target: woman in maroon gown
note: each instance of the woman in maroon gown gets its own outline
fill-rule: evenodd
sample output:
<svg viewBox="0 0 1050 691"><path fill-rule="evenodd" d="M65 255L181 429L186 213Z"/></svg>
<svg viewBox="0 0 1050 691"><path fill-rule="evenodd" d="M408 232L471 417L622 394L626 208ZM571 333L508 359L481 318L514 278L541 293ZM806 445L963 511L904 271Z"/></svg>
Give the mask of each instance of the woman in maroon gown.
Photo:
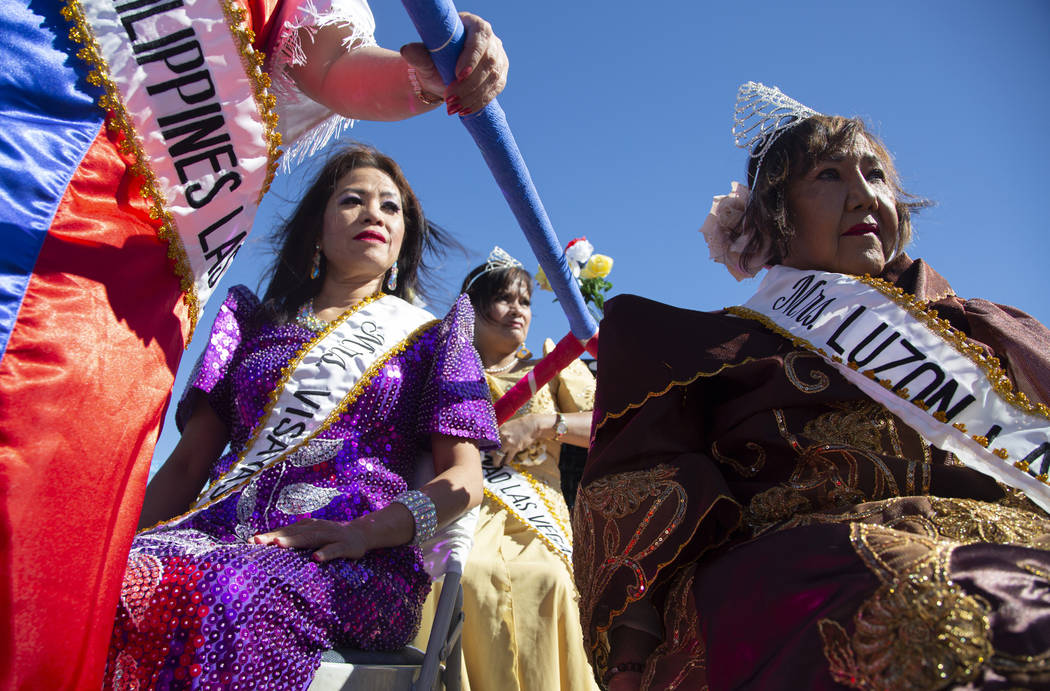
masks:
<svg viewBox="0 0 1050 691"><path fill-rule="evenodd" d="M969 400L953 390L955 407L939 406L931 393L916 394L864 371L862 351L815 347L804 328L792 333L755 308L735 308L713 313L681 310L630 295L609 301L602 326L594 438L574 514L575 566L586 643L598 676L610 689L900 689L1047 688L1050 684L1050 553L1050 519L1025 493L1045 503L1046 442L1022 458L1000 446L994 434L969 436L946 452L912 429L927 422L963 431L952 418ZM747 85L780 108L751 143L750 193L741 185L716 202L705 228L713 256L739 276L772 264L767 281L779 270L835 276L858 292L876 293L906 319L923 319L952 351L969 353L967 364L1045 432L1050 414L1050 331L1022 311L977 299L961 299L929 265L904 254L914 202L902 192L888 152L860 121L820 115L766 87ZM971 467L969 448L977 444L1003 461L996 479ZM816 328L821 310L807 308Z"/></svg>

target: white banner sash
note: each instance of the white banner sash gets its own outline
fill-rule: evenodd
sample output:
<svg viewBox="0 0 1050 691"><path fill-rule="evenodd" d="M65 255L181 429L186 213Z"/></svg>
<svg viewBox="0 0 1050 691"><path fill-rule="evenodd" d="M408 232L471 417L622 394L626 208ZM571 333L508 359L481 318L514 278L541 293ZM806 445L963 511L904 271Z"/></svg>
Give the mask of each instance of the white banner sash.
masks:
<svg viewBox="0 0 1050 691"><path fill-rule="evenodd" d="M279 151L272 97L267 93L268 77L261 71L262 56L252 48L250 30L244 26L245 11L231 0L80 0L70 11L96 78L108 92L99 104L111 111L111 124L124 130L126 149L136 155L136 172L144 176L144 191L153 201L152 213L161 219L160 235L169 242L169 255L175 259L190 312L191 325L195 325L201 309L249 233L257 207L273 175Z"/></svg>
<svg viewBox="0 0 1050 691"><path fill-rule="evenodd" d="M385 295L345 314L314 340L306 344L286 369L288 373L271 394L271 400L253 434L231 469L202 492L195 503L194 510L215 501L240 486L252 476L299 449L343 411L392 355L398 352L407 339L422 328L435 322L433 315L394 296Z"/></svg>
<svg viewBox="0 0 1050 691"><path fill-rule="evenodd" d="M548 548L564 562L571 573L572 569L572 538L568 529L556 515L551 499L545 496L546 492L554 492L516 463L509 462L500 467L493 465L491 454L486 452L481 455L485 495L535 533Z"/></svg>
<svg viewBox="0 0 1050 691"><path fill-rule="evenodd" d="M742 307L729 308L730 313L757 320L800 345L820 355L862 391L897 415L930 443L957 456L966 465L1022 491L1043 508L1050 511L1050 487L1047 483L1050 466L1050 410L1044 404L1034 404L1015 391L993 357L989 358L936 315L922 311L918 301L883 281L818 271L801 271L778 265L769 270L755 295Z"/></svg>

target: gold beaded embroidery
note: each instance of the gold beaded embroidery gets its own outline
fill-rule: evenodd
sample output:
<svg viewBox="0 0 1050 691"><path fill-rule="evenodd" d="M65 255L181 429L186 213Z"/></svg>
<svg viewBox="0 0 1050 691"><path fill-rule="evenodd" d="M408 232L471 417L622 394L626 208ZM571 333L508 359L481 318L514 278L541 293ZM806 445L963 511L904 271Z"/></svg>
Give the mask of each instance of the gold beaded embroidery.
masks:
<svg viewBox="0 0 1050 691"><path fill-rule="evenodd" d="M664 640L651 655L642 680L641 688L649 688L662 657L672 657L681 661L674 678L661 687L665 691L680 689L687 680L694 684L697 674L706 676L706 650L700 635L697 607L692 595L696 568L695 562L676 574L669 587L663 614L665 630ZM705 685L695 691L703 691L709 687Z"/></svg>
<svg viewBox="0 0 1050 691"><path fill-rule="evenodd" d="M948 560L955 545L880 526L855 523L851 526L851 542L858 555L883 583L868 600L861 605L853 619L854 633L850 637L842 625L830 619L823 619L818 624L831 674L836 682L864 691L937 689L974 680L981 666L992 658L988 604L954 584L947 575Z"/></svg>
<svg viewBox="0 0 1050 691"><path fill-rule="evenodd" d="M962 543L982 542L1000 544L1013 544L1031 547L1050 548L1050 520L1025 510L1002 505L967 499L929 497L929 502L935 513L931 518L940 536Z"/></svg>
<svg viewBox="0 0 1050 691"><path fill-rule="evenodd" d="M896 418L882 406L872 401L829 403L833 410L808 420L801 433L817 443L805 446L789 429L784 411L777 409L772 411L780 434L799 457L789 480L752 498L747 512L748 522L753 528L765 528L770 523L784 520L807 511L862 502L870 499L859 486L859 463L870 465L874 471L870 498L902 495L896 479L881 455L891 455L907 464L903 495L928 494L931 486L933 458L931 445L909 428L900 426ZM713 444L711 455L746 475L747 467L719 453ZM905 452L901 431L915 448L914 452ZM921 451L921 458L914 457Z"/></svg>
<svg viewBox="0 0 1050 691"><path fill-rule="evenodd" d="M789 487L777 486L756 494L749 503L746 513L746 520L750 526L759 527L785 520L800 514L805 514L812 510L812 504L806 496L796 489Z"/></svg>
<svg viewBox="0 0 1050 691"><path fill-rule="evenodd" d="M854 443L859 439L869 445L875 443L855 410L845 407L838 413L851 421L846 430L832 430L830 440L819 439L819 435L827 431L826 421L809 429L810 434L817 435L817 443L804 447L789 429L784 412L778 409L772 411L781 435L799 457L790 477L782 486L809 493L812 499L819 499L818 506L846 506L885 496L900 496L900 491L892 472L881 457ZM870 498L860 487L860 466L862 462L872 468ZM761 493L751 501L763 500ZM753 516L761 515L758 511Z"/></svg>
<svg viewBox="0 0 1050 691"><path fill-rule="evenodd" d="M830 385L830 379L826 374L818 369L811 367L809 374L813 381L809 383L803 381L796 371L796 361L803 359L814 359L820 362L824 362L817 354L795 350L785 355L783 360L785 373L790 382L800 391L808 394L817 393L825 390Z"/></svg>
<svg viewBox="0 0 1050 691"><path fill-rule="evenodd" d="M586 646L599 657L605 646L604 635L614 618L620 615L629 604L645 596L656 574L647 575L640 562L659 548L681 527L688 502L686 490L675 478L678 469L661 463L649 470L627 472L606 476L580 488L573 517L574 559L581 598L580 608ZM599 622L592 628L591 618L596 610L595 606L615 576L625 570L634 577L626 589L626 599L621 609L611 612L608 621ZM635 522L629 535L622 535L616 519L644 512ZM653 524L658 511L666 516L660 524ZM711 506L717 505L723 497L718 497Z"/></svg>
<svg viewBox="0 0 1050 691"><path fill-rule="evenodd" d="M841 404L831 404L836 410L822 414L806 423L801 431L805 436L825 444L849 446L881 454L886 452L882 440L882 433L890 429L891 419L886 409L873 401L859 401Z"/></svg>
<svg viewBox="0 0 1050 691"><path fill-rule="evenodd" d="M744 477L752 477L760 472L765 463L766 457L766 452L759 444L752 442L747 442L744 447L755 452L755 458L748 466L740 461L725 455L717 447L717 442L712 442L710 449L712 455L715 459L732 467Z"/></svg>

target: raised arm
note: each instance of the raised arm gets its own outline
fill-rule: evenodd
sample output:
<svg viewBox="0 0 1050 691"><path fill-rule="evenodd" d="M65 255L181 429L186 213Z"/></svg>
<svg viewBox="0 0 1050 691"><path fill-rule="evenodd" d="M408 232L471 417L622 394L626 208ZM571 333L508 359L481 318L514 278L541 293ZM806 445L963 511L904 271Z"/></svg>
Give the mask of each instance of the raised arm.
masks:
<svg viewBox="0 0 1050 691"><path fill-rule="evenodd" d="M187 510L204 485L212 465L219 457L228 442L228 430L211 406L202 397L197 403L183 430L183 434L173 452L148 485L139 524L139 529L147 528L161 521L167 520Z"/></svg>
<svg viewBox="0 0 1050 691"><path fill-rule="evenodd" d="M348 51L343 44L347 28L337 25L326 26L313 33L303 30L299 41L306 59L304 64L288 67L294 80L306 95L342 115L353 118L386 121L400 120L431 110L445 100L449 114L467 114L479 110L500 93L505 85L509 63L500 40L486 21L470 13L460 13L466 30L466 42L456 66L457 80L446 88L436 70L426 48L421 43L409 43L398 52L375 46L362 46ZM412 83L409 74L409 67L415 67L420 94Z"/></svg>

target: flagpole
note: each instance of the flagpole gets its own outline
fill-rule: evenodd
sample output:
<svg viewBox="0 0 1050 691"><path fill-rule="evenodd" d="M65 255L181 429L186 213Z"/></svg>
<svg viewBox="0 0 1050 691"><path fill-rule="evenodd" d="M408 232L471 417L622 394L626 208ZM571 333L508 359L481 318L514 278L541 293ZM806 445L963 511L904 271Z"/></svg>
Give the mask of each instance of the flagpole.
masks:
<svg viewBox="0 0 1050 691"><path fill-rule="evenodd" d="M589 343L596 337L598 325L586 307L577 282L571 274L561 245L555 233L503 111L495 98L481 111L459 117L475 141L524 233L529 244L567 316L572 333L579 342ZM455 66L465 41L464 27L451 0L402 0L406 9L446 84L455 79Z"/></svg>

